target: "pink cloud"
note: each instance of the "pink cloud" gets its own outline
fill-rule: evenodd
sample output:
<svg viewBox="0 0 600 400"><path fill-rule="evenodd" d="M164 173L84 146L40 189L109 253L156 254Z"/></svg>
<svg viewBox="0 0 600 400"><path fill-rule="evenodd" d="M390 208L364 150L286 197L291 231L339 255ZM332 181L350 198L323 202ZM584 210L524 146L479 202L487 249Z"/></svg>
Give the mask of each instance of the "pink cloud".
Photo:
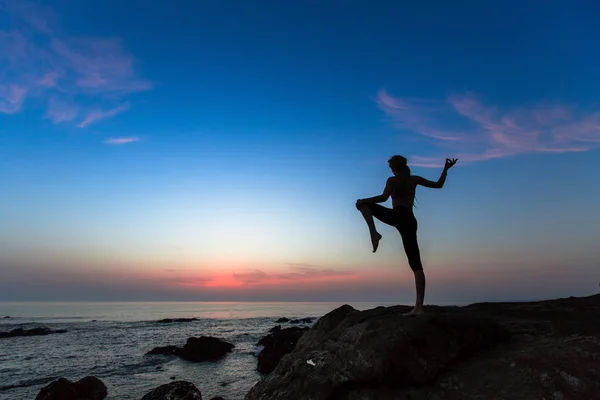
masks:
<svg viewBox="0 0 600 400"><path fill-rule="evenodd" d="M55 123L74 121L80 127L85 127L97 120L110 117L126 110L127 97L132 93L151 89L152 85L136 73L135 66L136 60L125 48L121 40L117 38L70 37L61 32L58 17L50 10L32 2L23 0L17 1L0 2L2 9L8 16L5 30L0 30L0 92L0 112L8 114L20 111L27 98L37 98L32 104L49 104L44 115ZM76 121L76 115L84 115L82 120ZM73 110L83 110L79 114Z"/></svg>
<svg viewBox="0 0 600 400"><path fill-rule="evenodd" d="M43 87L52 88L57 86L57 82L60 76L60 74L56 71L50 71L43 75L41 79L37 83Z"/></svg>
<svg viewBox="0 0 600 400"><path fill-rule="evenodd" d="M25 99L27 89L23 87L19 86L15 84L11 84L7 85L0 85L0 112L7 114L12 114L20 111L22 105Z"/></svg>
<svg viewBox="0 0 600 400"><path fill-rule="evenodd" d="M428 157L416 156L412 157L412 165L427 167L437 167L443 164L445 157L457 157L463 162L476 162L530 153L553 153L580 152L590 150L595 143L600 143L600 111L576 112L572 108L562 105L541 105L534 107L525 107L509 110L485 105L472 93L451 95L445 102L395 98L382 89L376 97L377 104L392 122L394 126L406 131L408 135L425 138L438 148L443 148L446 154L436 157ZM463 128L459 129L448 128L459 124Z"/></svg>
<svg viewBox="0 0 600 400"><path fill-rule="evenodd" d="M133 67L135 58L123 50L120 39L103 39L77 38L75 39L63 40L53 39L51 43L52 49L66 60L71 70L76 75L75 84L82 90L96 92L119 92L124 94L151 89L150 83L136 77Z"/></svg>
<svg viewBox="0 0 600 400"><path fill-rule="evenodd" d="M141 138L133 137L123 137L119 138L110 138L105 141L105 143L110 144L118 145L136 142L141 140L139 139Z"/></svg>
<svg viewBox="0 0 600 400"><path fill-rule="evenodd" d="M88 113L84 119L78 126L79 128L83 128L99 120L109 118L114 116L128 109L129 107L128 102L115 108L106 111L100 110L95 110Z"/></svg>
<svg viewBox="0 0 600 400"><path fill-rule="evenodd" d="M54 99L50 99L46 113L46 117L50 119L55 124L74 120L78 114L78 109L72 105L63 103L53 98Z"/></svg>

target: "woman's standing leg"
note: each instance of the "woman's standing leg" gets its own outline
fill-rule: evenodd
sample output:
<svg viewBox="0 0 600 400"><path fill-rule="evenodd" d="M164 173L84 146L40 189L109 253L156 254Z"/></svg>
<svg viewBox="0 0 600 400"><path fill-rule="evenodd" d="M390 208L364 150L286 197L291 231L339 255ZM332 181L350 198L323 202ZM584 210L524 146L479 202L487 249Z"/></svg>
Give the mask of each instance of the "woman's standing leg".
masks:
<svg viewBox="0 0 600 400"><path fill-rule="evenodd" d="M403 244L409 264L414 274L415 279L416 297L414 309L404 315L417 316L423 314L424 310L423 305L424 301L426 281L422 265L419 247L418 244L416 230L416 219L414 222L414 228L412 223L407 226L403 227L400 231L402 238Z"/></svg>

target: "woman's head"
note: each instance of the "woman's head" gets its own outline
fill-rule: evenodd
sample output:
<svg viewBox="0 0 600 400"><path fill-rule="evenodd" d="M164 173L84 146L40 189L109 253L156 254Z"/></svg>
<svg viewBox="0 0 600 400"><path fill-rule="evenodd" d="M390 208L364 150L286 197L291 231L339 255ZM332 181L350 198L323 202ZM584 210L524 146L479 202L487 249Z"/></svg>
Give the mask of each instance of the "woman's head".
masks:
<svg viewBox="0 0 600 400"><path fill-rule="evenodd" d="M403 174L410 174L410 170L407 164L407 160L404 156L398 155L393 155L388 161L389 166L394 174L396 175Z"/></svg>

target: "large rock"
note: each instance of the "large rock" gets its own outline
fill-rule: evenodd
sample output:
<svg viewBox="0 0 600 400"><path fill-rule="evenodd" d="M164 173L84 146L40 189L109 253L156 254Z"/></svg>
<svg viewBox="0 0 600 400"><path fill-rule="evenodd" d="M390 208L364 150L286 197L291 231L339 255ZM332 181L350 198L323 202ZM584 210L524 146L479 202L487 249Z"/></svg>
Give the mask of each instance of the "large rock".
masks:
<svg viewBox="0 0 600 400"><path fill-rule="evenodd" d="M213 337L202 336L200 337L192 337L188 339L184 347L175 351L174 354L188 361L198 362L210 360L216 360L222 357L227 353L231 351L234 345L232 344Z"/></svg>
<svg viewBox="0 0 600 400"><path fill-rule="evenodd" d="M102 400L106 398L107 394L107 389L103 382L97 378L92 376L88 376L74 383L67 379L61 378L42 388L36 398L36 400Z"/></svg>
<svg viewBox="0 0 600 400"><path fill-rule="evenodd" d="M258 355L258 363L257 368L260 373L269 373L274 370L278 363L284 355L289 353L293 350L301 336L309 329L306 327L302 328L294 327L282 329L278 326L271 330L269 334L261 339L256 345L263 345L264 347Z"/></svg>
<svg viewBox="0 0 600 400"><path fill-rule="evenodd" d="M345 305L320 318L311 329L303 334L292 352L284 356L273 371L254 386L246 396L246 400L281 400L374 399L381 395L397 396L400 389L433 383L442 371L477 354L492 348L499 343L507 343L510 338L509 332L491 320L452 309L446 313L441 308L418 318L405 317L401 314L408 309L400 306L386 308L382 307L360 312L349 306Z"/></svg>
<svg viewBox="0 0 600 400"><path fill-rule="evenodd" d="M8 332L0 332L0 338L16 337L21 336L32 336L47 335L57 333L64 333L68 331L64 330L52 330L46 327L39 327L41 328L24 329L20 328L14 329Z"/></svg>
<svg viewBox="0 0 600 400"><path fill-rule="evenodd" d="M479 303L464 307L427 307L427 314L419 318L406 318L398 314L410 308L399 307L382 307L360 312L349 306L340 307L318 320L314 326L302 336L294 350L282 358L275 370L254 386L247 395L246 400L262 399L395 400L465 400L502 399L521 400L536 399L589 400L600 399L600 294L581 298L569 298L536 302L504 303Z"/></svg>
<svg viewBox="0 0 600 400"><path fill-rule="evenodd" d="M201 391L193 384L186 381L175 381L170 383L161 385L150 392L143 396L141 400L202 400Z"/></svg>

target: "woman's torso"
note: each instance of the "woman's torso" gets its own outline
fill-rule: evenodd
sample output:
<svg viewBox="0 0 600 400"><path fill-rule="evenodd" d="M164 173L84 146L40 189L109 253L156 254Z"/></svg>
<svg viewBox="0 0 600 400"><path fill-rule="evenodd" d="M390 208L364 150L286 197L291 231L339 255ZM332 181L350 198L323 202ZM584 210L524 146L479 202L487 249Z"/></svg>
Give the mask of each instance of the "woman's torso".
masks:
<svg viewBox="0 0 600 400"><path fill-rule="evenodd" d="M392 177L393 187L391 195L392 200L393 208L400 207L405 207L412 210L415 196L416 188L416 183L412 176L396 176Z"/></svg>

